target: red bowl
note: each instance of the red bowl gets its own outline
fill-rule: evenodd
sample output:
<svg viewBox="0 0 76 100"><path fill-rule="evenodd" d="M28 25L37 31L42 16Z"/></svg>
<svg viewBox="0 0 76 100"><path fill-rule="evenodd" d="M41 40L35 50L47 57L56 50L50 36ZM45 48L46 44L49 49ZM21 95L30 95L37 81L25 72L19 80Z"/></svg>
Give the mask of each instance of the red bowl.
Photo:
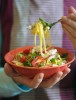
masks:
<svg viewBox="0 0 76 100"><path fill-rule="evenodd" d="M26 46L24 47L23 47L12 50L5 55L5 57L4 57L6 62L11 65L12 69L13 67L15 71L16 70L18 73L25 75L30 78L32 78L38 73L44 73L44 79L47 78L48 78L54 74L59 71L62 71L75 60L75 57L73 53L68 50L67 50L63 48L53 46L53 48L57 49L59 53L60 54L67 53L68 54L67 59L68 62L65 64L61 66L56 67L58 66L54 67L50 66L37 68L35 67L21 66L17 66L11 62L16 54L21 51L25 50L26 49L30 49L34 46Z"/></svg>

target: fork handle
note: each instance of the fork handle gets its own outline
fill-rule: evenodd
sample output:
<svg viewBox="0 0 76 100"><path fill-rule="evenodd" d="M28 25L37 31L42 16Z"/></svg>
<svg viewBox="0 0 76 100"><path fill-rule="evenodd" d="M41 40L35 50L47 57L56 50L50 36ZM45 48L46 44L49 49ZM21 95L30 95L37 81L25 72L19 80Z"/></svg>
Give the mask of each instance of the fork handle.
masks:
<svg viewBox="0 0 76 100"><path fill-rule="evenodd" d="M59 20L50 24L50 28L54 25L62 20L63 19L59 19Z"/></svg>

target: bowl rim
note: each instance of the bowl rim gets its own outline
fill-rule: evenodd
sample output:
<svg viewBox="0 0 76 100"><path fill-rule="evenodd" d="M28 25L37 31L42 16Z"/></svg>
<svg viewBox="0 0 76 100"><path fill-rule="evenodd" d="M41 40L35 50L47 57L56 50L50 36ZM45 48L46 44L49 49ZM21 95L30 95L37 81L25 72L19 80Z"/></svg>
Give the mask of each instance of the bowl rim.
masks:
<svg viewBox="0 0 76 100"><path fill-rule="evenodd" d="M51 47L63 49L69 51L69 54L70 52L73 56L73 59L65 64L60 66L53 66L55 67L48 66L38 67L34 67L30 66L32 67L24 66L18 66L12 63L7 60L7 55L13 51L15 51L15 50L28 47L28 48L31 47L32 48L34 46L22 46L24 47L19 47L10 51L5 54L4 58L7 63L14 67L18 67L26 69L45 69L58 68L63 67L68 65L68 66L75 60L75 56L71 51L61 47L55 46L53 46Z"/></svg>

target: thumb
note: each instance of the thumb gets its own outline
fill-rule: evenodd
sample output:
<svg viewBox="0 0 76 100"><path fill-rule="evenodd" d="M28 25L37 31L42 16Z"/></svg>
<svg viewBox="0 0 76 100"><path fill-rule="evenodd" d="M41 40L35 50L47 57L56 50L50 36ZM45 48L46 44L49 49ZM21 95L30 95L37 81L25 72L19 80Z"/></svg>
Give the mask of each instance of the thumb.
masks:
<svg viewBox="0 0 76 100"><path fill-rule="evenodd" d="M68 11L69 14L74 13L76 13L76 12L75 8L71 6Z"/></svg>
<svg viewBox="0 0 76 100"><path fill-rule="evenodd" d="M9 65L10 64L5 63L4 68L5 73L9 76L12 77L16 77L20 75Z"/></svg>

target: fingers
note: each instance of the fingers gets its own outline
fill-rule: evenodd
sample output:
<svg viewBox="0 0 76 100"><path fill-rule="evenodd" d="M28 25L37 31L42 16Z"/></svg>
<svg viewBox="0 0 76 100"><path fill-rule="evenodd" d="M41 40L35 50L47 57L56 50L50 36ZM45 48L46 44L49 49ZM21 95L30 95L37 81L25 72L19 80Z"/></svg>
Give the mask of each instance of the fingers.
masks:
<svg viewBox="0 0 76 100"><path fill-rule="evenodd" d="M69 68L71 66L70 63L67 67Z"/></svg>
<svg viewBox="0 0 76 100"><path fill-rule="evenodd" d="M71 70L71 69L67 67L63 72L63 76L62 74L61 79L63 79Z"/></svg>
<svg viewBox="0 0 76 100"><path fill-rule="evenodd" d="M74 7L71 6L68 11L69 15L71 13L76 13L76 9L75 11Z"/></svg>
<svg viewBox="0 0 76 100"><path fill-rule="evenodd" d="M72 42L72 37L70 33L69 35L69 31L66 27L64 23L63 26L62 24L63 29L66 33Z"/></svg>
<svg viewBox="0 0 76 100"><path fill-rule="evenodd" d="M33 88L37 88L39 86L43 79L44 75L43 73L39 73L41 74L37 74L33 79L31 79L25 76L12 77L16 82L30 87Z"/></svg>
<svg viewBox="0 0 76 100"><path fill-rule="evenodd" d="M75 21L76 21L76 13L72 13L67 16L67 17L72 20Z"/></svg>
<svg viewBox="0 0 76 100"><path fill-rule="evenodd" d="M66 24L75 29L76 31L76 10L72 7L70 7L69 10L68 16L63 16L62 18L62 22L60 23L65 24Z"/></svg>
<svg viewBox="0 0 76 100"><path fill-rule="evenodd" d="M66 16L63 16L62 19L62 24L67 24L68 25L75 30L76 30L76 21L72 20Z"/></svg>
<svg viewBox="0 0 76 100"><path fill-rule="evenodd" d="M69 10L68 16L63 16L62 19L62 23L61 21L63 29L67 34L73 44L73 45L76 50L76 44L75 46L76 42L76 10L72 7L70 7Z"/></svg>
<svg viewBox="0 0 76 100"><path fill-rule="evenodd" d="M63 25L63 27L62 25L63 29L66 33L71 41L73 45L75 50L76 50L76 44L75 46L76 42L76 38L73 38L71 34L67 28L65 28L67 27Z"/></svg>
<svg viewBox="0 0 76 100"><path fill-rule="evenodd" d="M7 75L11 77L19 76L19 75L9 64L5 63L4 68L4 70Z"/></svg>
<svg viewBox="0 0 76 100"><path fill-rule="evenodd" d="M16 83L26 85L32 88L37 88L39 86L43 79L44 75L43 73L40 73L36 75L33 79L31 79L25 76L19 74L14 70L12 68L9 64L6 63L4 67L4 70L7 75L13 79Z"/></svg>
<svg viewBox="0 0 76 100"><path fill-rule="evenodd" d="M57 72L56 74L49 79L48 80L44 80L40 85L40 87L49 88L50 86L50 88L54 86L61 78L61 77L63 74L63 72Z"/></svg>
<svg viewBox="0 0 76 100"><path fill-rule="evenodd" d="M76 21L76 9L75 11L74 7L71 6L68 11L68 18L70 18L75 21Z"/></svg>
<svg viewBox="0 0 76 100"><path fill-rule="evenodd" d="M69 34L67 35L71 35L71 38L75 38L76 40L76 30L69 26L70 25L64 24L63 23L62 27L67 30Z"/></svg>
<svg viewBox="0 0 76 100"><path fill-rule="evenodd" d="M40 86L41 87L48 88L53 86L67 75L70 71L70 69L68 68L65 69L64 72L59 72L61 71L58 72L53 76L49 79L47 80L43 80L44 74L42 73L37 74L33 79L31 79L25 76L19 75L7 64L5 64L5 72L6 72L8 76L12 77L13 80L17 83L22 84L28 86L32 88L36 88ZM7 69L7 67L8 67L8 68ZM11 74L13 75L10 75Z"/></svg>
<svg viewBox="0 0 76 100"><path fill-rule="evenodd" d="M54 85L66 76L71 70L71 69L67 67L63 72L60 71L58 72L53 76L49 79L48 80L44 80L40 85L40 87L49 88L53 87Z"/></svg>
<svg viewBox="0 0 76 100"><path fill-rule="evenodd" d="M33 88L37 88L43 80L44 74L42 73L39 74L38 73L32 81L31 84Z"/></svg>

